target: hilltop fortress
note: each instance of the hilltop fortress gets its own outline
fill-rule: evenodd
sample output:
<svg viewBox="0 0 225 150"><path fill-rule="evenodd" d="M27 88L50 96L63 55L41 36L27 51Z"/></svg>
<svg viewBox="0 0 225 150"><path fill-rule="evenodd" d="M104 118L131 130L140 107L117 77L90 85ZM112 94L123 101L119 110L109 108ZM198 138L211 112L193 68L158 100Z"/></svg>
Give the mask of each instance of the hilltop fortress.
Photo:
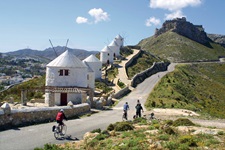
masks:
<svg viewBox="0 0 225 150"><path fill-rule="evenodd" d="M154 36L156 37L168 31L176 32L177 33L181 35L191 39L202 44L205 44L209 42L209 38L208 38L206 33L203 28L202 25L194 25L191 23L187 21L185 17L181 17L183 18L177 18L172 20L168 20L164 22L161 28L159 29L156 28Z"/></svg>

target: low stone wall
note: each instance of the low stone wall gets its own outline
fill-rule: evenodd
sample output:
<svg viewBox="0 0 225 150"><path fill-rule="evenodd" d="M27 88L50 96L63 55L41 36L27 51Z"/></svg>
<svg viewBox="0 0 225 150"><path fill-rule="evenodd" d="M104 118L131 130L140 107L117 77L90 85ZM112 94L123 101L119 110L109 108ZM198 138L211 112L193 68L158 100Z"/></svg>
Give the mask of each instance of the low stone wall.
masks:
<svg viewBox="0 0 225 150"><path fill-rule="evenodd" d="M140 51L134 56L125 64L125 68L127 68L133 61L135 59L138 57L139 57L140 53L141 55L142 50L138 50Z"/></svg>
<svg viewBox="0 0 225 150"><path fill-rule="evenodd" d="M127 85L126 87L122 89L116 93L112 95L112 97L118 99L124 96L130 92L131 91Z"/></svg>
<svg viewBox="0 0 225 150"><path fill-rule="evenodd" d="M144 81L144 80L152 75L157 73L158 72L162 71L166 71L168 66L171 63L158 62L156 63L154 63L151 68L149 68L144 71L140 73L135 75L132 79L131 84L132 87L136 87L136 86Z"/></svg>
<svg viewBox="0 0 225 150"><path fill-rule="evenodd" d="M10 128L22 126L30 125L34 124L50 122L54 121L58 111L61 109L64 109L65 114L67 117L68 118L74 118L78 116L79 115L84 114L90 112L90 105L86 103L83 103L81 104L69 106L46 107L36 107L32 108L16 109L12 109L9 113L9 111L6 112L2 109L0 109L0 130L10 129Z"/></svg>

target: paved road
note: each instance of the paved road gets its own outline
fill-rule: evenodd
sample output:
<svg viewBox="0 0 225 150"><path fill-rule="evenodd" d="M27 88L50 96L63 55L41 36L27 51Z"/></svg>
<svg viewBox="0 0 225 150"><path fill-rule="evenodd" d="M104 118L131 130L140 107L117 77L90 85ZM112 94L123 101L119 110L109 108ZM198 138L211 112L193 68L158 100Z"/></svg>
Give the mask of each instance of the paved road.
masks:
<svg viewBox="0 0 225 150"><path fill-rule="evenodd" d="M130 106L130 110L128 113L128 118L132 120L132 117L135 113L135 106L138 98L143 105L147 98L147 97L155 85L159 80L163 76L169 71L173 71L175 64L171 64L166 72L160 72L154 75L147 79L142 83L137 86L132 92L121 100L116 107L111 110L102 111L91 116L80 119L70 120L65 122L68 128L67 133L69 135L73 138L68 138L61 140L57 140L55 139L51 130L52 126L56 123L49 123L31 126L8 130L0 132L0 150L30 150L36 147L43 147L47 143L62 143L72 141L75 136L79 139L82 139L85 132L91 131L98 128L106 129L109 124L117 122L122 120L122 108L123 104L127 101Z"/></svg>

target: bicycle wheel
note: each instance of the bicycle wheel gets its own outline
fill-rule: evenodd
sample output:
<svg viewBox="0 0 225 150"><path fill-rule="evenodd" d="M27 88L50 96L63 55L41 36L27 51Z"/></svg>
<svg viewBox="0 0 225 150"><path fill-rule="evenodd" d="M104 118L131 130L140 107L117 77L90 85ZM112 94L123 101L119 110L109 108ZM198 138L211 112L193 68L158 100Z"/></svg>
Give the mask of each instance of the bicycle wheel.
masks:
<svg viewBox="0 0 225 150"><path fill-rule="evenodd" d="M122 121L124 121L125 117L124 113L122 116Z"/></svg>
<svg viewBox="0 0 225 150"><path fill-rule="evenodd" d="M57 139L59 139L60 135L59 127L56 127L54 131L54 137Z"/></svg>
<svg viewBox="0 0 225 150"><path fill-rule="evenodd" d="M67 127L64 123L62 130L62 134L65 135L67 130Z"/></svg>

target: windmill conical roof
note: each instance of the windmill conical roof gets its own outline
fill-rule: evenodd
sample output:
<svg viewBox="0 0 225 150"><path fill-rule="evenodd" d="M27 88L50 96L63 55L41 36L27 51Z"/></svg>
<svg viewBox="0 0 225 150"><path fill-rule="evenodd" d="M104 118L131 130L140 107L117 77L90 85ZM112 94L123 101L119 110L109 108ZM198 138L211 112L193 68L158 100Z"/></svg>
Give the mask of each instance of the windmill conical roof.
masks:
<svg viewBox="0 0 225 150"><path fill-rule="evenodd" d="M110 46L118 46L118 45L114 39L109 45Z"/></svg>
<svg viewBox="0 0 225 150"><path fill-rule="evenodd" d="M110 48L107 46L106 46L100 51L103 52L112 52Z"/></svg>
<svg viewBox="0 0 225 150"><path fill-rule="evenodd" d="M88 69L88 72L94 72L87 62L84 62Z"/></svg>
<svg viewBox="0 0 225 150"><path fill-rule="evenodd" d="M114 38L119 39L124 39L119 35L118 35Z"/></svg>
<svg viewBox="0 0 225 150"><path fill-rule="evenodd" d="M71 52L67 50L65 52L60 55L48 64L47 63L47 67L65 67L80 68L87 68L87 66Z"/></svg>
<svg viewBox="0 0 225 150"><path fill-rule="evenodd" d="M87 62L100 62L101 64L101 61L92 54L93 55L88 56L87 58L82 61L85 62L83 61Z"/></svg>

